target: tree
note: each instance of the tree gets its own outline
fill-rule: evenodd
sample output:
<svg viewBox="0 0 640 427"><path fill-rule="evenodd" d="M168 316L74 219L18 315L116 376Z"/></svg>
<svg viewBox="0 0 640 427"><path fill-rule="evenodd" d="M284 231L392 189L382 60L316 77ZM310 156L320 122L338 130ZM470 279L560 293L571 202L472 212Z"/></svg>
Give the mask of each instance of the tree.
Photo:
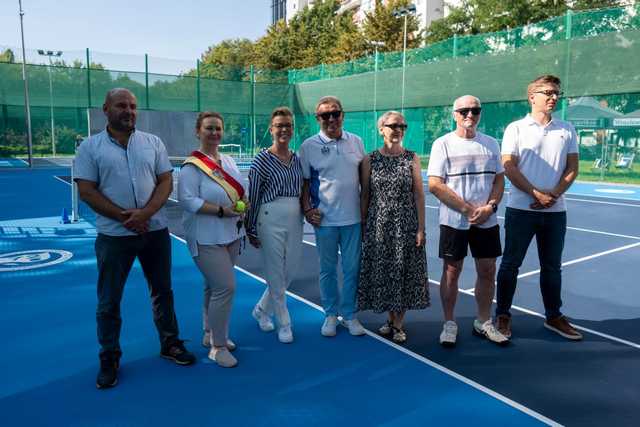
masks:
<svg viewBox="0 0 640 427"><path fill-rule="evenodd" d="M201 76L226 80L243 80L246 74L244 70L252 63L254 47L254 43L246 38L224 40L216 45L210 46L206 52L201 56Z"/></svg>
<svg viewBox="0 0 640 427"><path fill-rule="evenodd" d="M2 52L0 54L0 62L10 63L14 63L15 61L15 57L14 53L11 49L7 48Z"/></svg>
<svg viewBox="0 0 640 427"><path fill-rule="evenodd" d="M380 0L376 0L374 11L367 14L363 25L363 30L365 38L370 41L380 41L384 43L380 50L387 51L398 51L403 49L404 39L404 18L394 17L394 11L402 7L408 6L411 2L410 0L391 0L385 3ZM422 32L419 28L419 22L415 15L411 14L407 16L407 48L418 48L422 43Z"/></svg>
<svg viewBox="0 0 640 427"><path fill-rule="evenodd" d="M470 35L500 31L527 25L562 15L569 9L577 11L581 10L605 7L614 7L623 4L623 0L462 0L458 6L448 5L449 13L447 17L433 21L427 30L426 43L433 43L447 39L455 35Z"/></svg>
<svg viewBox="0 0 640 427"><path fill-rule="evenodd" d="M322 0L314 3L312 8L307 7L298 13L288 22L280 21L268 29L267 34L256 42L254 53L253 63L260 68L267 68L280 70L294 68L304 68L313 66L323 63L342 62L346 59L340 56L340 52L347 53L352 57L358 53L362 46L362 41L356 34L357 30L353 22L351 13L337 14L340 4L339 0ZM348 44L352 42L356 42L352 47Z"/></svg>

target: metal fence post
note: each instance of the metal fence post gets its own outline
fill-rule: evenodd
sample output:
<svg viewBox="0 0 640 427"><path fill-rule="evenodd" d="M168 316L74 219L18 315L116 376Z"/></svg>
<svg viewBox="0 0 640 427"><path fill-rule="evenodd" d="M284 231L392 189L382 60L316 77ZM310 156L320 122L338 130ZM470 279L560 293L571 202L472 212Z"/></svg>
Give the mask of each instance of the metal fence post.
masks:
<svg viewBox="0 0 640 427"><path fill-rule="evenodd" d="M197 59L196 66L196 111L199 112L201 111L201 97L200 76L200 61L201 60Z"/></svg>
<svg viewBox="0 0 640 427"><path fill-rule="evenodd" d="M149 79L148 58L148 54L145 53L145 104L146 108L148 111L150 105L149 98Z"/></svg>

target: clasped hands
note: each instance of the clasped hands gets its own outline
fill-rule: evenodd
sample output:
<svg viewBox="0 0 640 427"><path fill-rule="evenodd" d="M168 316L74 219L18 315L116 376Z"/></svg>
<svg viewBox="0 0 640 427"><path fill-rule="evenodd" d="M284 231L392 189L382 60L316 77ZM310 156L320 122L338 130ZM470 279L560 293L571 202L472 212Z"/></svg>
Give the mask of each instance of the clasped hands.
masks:
<svg viewBox="0 0 640 427"><path fill-rule="evenodd" d="M471 225L477 225L482 224L488 220L490 216L494 213L491 205L476 206L466 203L461 213L466 216L468 220Z"/></svg>
<svg viewBox="0 0 640 427"><path fill-rule="evenodd" d="M539 190L534 188L531 193L534 199L534 202L530 204L530 208L536 210L547 209L552 207L556 202L561 195L555 193L551 190Z"/></svg>

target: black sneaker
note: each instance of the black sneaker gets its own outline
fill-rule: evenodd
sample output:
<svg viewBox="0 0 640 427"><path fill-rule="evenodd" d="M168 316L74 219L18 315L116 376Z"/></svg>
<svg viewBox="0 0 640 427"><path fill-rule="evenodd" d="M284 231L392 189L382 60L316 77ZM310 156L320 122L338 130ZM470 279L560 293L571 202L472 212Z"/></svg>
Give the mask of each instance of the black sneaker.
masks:
<svg viewBox="0 0 640 427"><path fill-rule="evenodd" d="M100 360L100 369L97 376L96 385L98 389L104 389L114 387L118 381L117 376L117 372L119 365L119 361L110 358L106 358Z"/></svg>
<svg viewBox="0 0 640 427"><path fill-rule="evenodd" d="M171 360L180 365L188 365L192 364L196 361L196 357L184 347L184 342L181 340L177 340L172 343L161 349L161 357Z"/></svg>

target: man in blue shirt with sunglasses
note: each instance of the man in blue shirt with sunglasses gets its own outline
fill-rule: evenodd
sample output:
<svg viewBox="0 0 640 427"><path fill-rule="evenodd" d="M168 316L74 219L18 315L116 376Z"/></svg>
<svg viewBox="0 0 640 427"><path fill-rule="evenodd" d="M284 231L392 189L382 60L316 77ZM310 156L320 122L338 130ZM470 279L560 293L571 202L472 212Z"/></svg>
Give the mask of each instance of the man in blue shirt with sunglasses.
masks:
<svg viewBox="0 0 640 427"><path fill-rule="evenodd" d="M299 151L304 177L301 202L306 220L314 227L317 248L320 259L320 289L322 304L326 317L320 333L325 337L336 336L337 316L341 314L344 324L352 335L365 335L365 330L355 316L356 308L356 295L359 273L361 233L359 166L365 154L361 138L343 130L344 113L340 100L332 96L325 96L318 101L316 108L316 117L320 127L320 132L304 141ZM343 278L342 294L338 293L337 273L338 255L339 251L341 255Z"/></svg>

